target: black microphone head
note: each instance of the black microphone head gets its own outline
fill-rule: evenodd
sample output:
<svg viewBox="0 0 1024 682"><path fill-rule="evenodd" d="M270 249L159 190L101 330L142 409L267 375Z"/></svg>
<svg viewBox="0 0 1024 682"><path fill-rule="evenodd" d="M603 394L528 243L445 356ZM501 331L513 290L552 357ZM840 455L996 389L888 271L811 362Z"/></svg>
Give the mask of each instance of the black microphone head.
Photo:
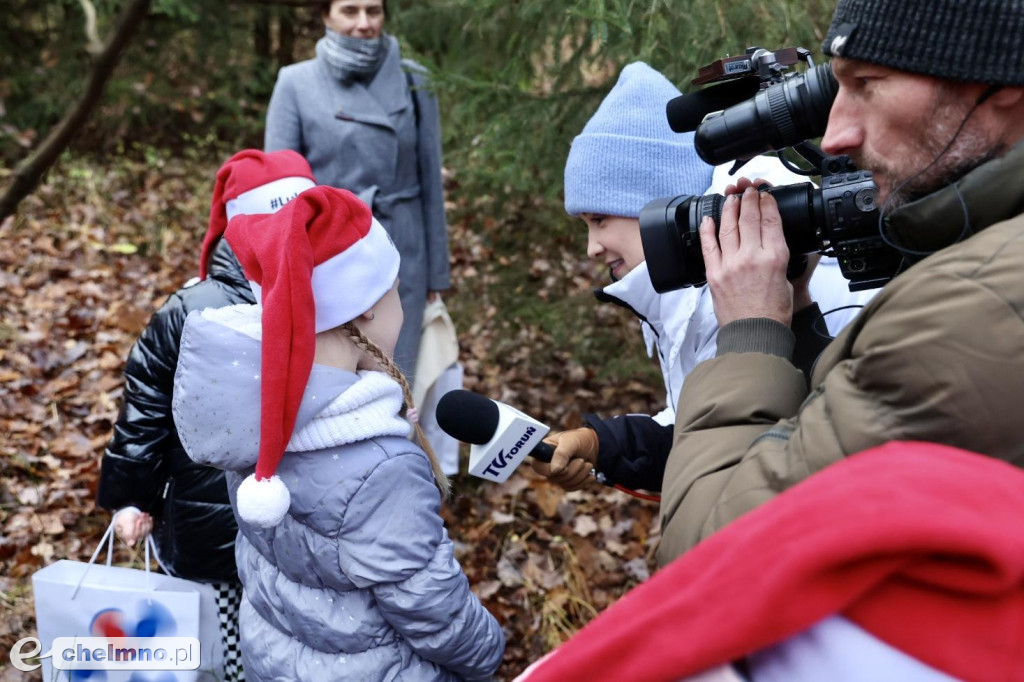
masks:
<svg viewBox="0 0 1024 682"><path fill-rule="evenodd" d="M744 78L728 81L687 94L680 95L669 101L666 106L666 115L671 129L676 133L692 132L699 126L707 114L724 109L754 96L760 90L757 79Z"/></svg>
<svg viewBox="0 0 1024 682"><path fill-rule="evenodd" d="M444 394L439 400L436 412L437 423L443 431L457 440L468 443L480 445L489 442L494 436L497 430L499 419L498 405L492 400L468 390L459 389Z"/></svg>

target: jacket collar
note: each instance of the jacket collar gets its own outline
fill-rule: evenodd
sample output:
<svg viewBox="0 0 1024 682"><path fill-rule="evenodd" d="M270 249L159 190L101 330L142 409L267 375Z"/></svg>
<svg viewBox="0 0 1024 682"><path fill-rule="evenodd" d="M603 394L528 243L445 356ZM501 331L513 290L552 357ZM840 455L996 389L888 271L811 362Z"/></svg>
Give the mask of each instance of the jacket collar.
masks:
<svg viewBox="0 0 1024 682"><path fill-rule="evenodd" d="M705 322L694 320L698 305L705 292L704 288L687 287L658 294L651 283L646 261L635 268L620 280L594 292L599 301L614 303L630 310L644 323L642 327L649 355L653 352L653 343L659 344L670 367L678 355L692 323L700 325L699 329L708 330Z"/></svg>
<svg viewBox="0 0 1024 682"><path fill-rule="evenodd" d="M643 321L647 322L656 330L661 330L661 313L659 296L651 283L646 262L646 260L626 274L623 278L604 287L595 290L595 295L599 301L614 303L630 310Z"/></svg>
<svg viewBox="0 0 1024 682"><path fill-rule="evenodd" d="M409 105L407 80L402 67L400 49L396 38L387 35L387 53L377 73L369 83L355 81L342 83L333 77L323 55L318 51L316 62L322 77L332 84L325 92L335 92L335 117L340 119L375 125L394 130L394 126L389 115L406 109Z"/></svg>
<svg viewBox="0 0 1024 682"><path fill-rule="evenodd" d="M222 238L214 249L210 258L209 269L209 277L220 281L244 293L251 302L255 302L242 267L227 241Z"/></svg>
<svg viewBox="0 0 1024 682"><path fill-rule="evenodd" d="M982 165L966 174L955 183L898 209L886 219L889 235L899 246L928 253L937 251L964 239L994 224L1024 213L1024 193L1020 187L1020 178L1024 176L1024 140L1003 156Z"/></svg>

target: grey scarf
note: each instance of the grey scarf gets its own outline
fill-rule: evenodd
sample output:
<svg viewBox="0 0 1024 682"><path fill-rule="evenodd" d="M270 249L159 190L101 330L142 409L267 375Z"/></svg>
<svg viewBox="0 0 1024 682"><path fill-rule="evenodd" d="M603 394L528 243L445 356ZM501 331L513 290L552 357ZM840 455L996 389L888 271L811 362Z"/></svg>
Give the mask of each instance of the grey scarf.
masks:
<svg viewBox="0 0 1024 682"><path fill-rule="evenodd" d="M389 38L386 33L375 39L364 39L340 34L330 29L326 29L324 38L320 39L316 46L317 54L323 57L331 72L339 80L345 82L355 80L364 81L369 80L375 75L386 55Z"/></svg>

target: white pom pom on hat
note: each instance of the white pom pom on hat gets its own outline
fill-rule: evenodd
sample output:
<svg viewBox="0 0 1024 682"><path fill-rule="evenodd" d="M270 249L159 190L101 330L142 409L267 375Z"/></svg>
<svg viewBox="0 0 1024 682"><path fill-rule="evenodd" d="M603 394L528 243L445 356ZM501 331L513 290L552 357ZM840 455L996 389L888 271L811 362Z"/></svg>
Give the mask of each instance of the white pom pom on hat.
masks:
<svg viewBox="0 0 1024 682"><path fill-rule="evenodd" d="M263 480L258 480L255 474L251 474L243 480L236 493L236 505L239 516L247 523L264 528L273 527L282 521L290 506L290 494L287 488L279 476L275 475Z"/></svg>

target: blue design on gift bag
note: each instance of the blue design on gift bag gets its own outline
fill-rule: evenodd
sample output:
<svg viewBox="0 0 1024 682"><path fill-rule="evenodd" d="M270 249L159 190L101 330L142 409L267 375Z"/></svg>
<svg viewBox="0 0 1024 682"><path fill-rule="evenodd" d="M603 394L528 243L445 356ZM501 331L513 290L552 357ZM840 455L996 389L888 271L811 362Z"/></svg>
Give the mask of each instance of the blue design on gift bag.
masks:
<svg viewBox="0 0 1024 682"><path fill-rule="evenodd" d="M175 636L177 629L177 623L170 611L157 601L141 600L135 606L140 618L132 625L127 624L124 612L118 608L109 608L101 610L94 615L90 623L90 634L95 637L119 638L128 637L136 637L145 638L159 636ZM104 670L75 670L69 672L69 679L73 682L88 680L92 682L101 682L107 678ZM135 670L128 682L174 682L175 676L169 672L157 672L155 677Z"/></svg>
<svg viewBox="0 0 1024 682"><path fill-rule="evenodd" d="M121 609L115 608L103 609L95 614L90 624L90 632L93 637L138 637L175 636L177 629L177 624L171 612L164 606L158 602L145 600L140 600L136 606L139 617L133 626L126 626L124 613Z"/></svg>

